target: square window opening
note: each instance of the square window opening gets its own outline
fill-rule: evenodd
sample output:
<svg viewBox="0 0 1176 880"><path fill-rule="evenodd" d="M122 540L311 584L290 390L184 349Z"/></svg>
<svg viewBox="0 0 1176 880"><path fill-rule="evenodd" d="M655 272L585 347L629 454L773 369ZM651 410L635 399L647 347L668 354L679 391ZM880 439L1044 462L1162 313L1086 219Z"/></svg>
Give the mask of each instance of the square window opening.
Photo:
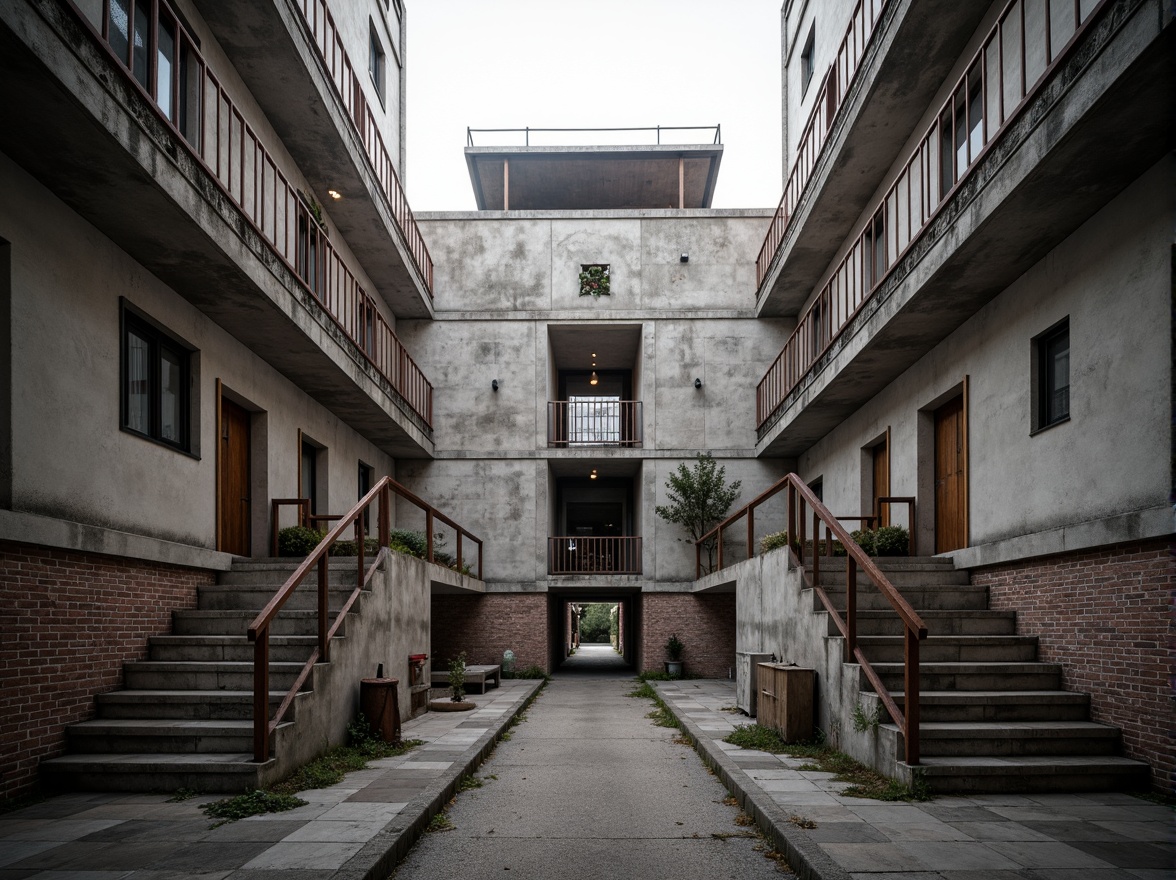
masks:
<svg viewBox="0 0 1176 880"><path fill-rule="evenodd" d="M190 349L148 320L124 307L121 316L120 399L120 427L124 430L188 453L192 451L190 442L192 353Z"/></svg>
<svg viewBox="0 0 1176 880"><path fill-rule="evenodd" d="M815 72L815 22L810 27L809 33L801 53L800 64L801 96L805 95Z"/></svg>
<svg viewBox="0 0 1176 880"><path fill-rule="evenodd" d="M1038 431L1068 420L1070 416L1070 353L1069 322L1067 318L1033 340L1034 350L1034 413L1033 430Z"/></svg>

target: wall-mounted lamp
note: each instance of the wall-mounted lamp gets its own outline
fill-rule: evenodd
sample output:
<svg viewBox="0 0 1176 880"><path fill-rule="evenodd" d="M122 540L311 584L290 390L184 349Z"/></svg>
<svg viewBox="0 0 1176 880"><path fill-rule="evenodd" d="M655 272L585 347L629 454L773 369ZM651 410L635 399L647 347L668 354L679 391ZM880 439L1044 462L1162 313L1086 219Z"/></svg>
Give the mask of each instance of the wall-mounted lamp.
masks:
<svg viewBox="0 0 1176 880"><path fill-rule="evenodd" d="M593 370L590 376L589 383L591 386L595 386L598 384L599 380L597 373Z"/></svg>
<svg viewBox="0 0 1176 880"><path fill-rule="evenodd" d="M680 263L686 263L689 261L689 257L688 253L682 253L680 256Z"/></svg>
<svg viewBox="0 0 1176 880"><path fill-rule="evenodd" d="M499 383L497 379L493 379L491 385L493 392L497 392L499 388Z"/></svg>
<svg viewBox="0 0 1176 880"><path fill-rule="evenodd" d="M696 390L701 389L703 384L701 378L695 378L694 382L694 386Z"/></svg>
<svg viewBox="0 0 1176 880"><path fill-rule="evenodd" d="M594 480L598 478L597 470L593 469L590 475L590 479Z"/></svg>

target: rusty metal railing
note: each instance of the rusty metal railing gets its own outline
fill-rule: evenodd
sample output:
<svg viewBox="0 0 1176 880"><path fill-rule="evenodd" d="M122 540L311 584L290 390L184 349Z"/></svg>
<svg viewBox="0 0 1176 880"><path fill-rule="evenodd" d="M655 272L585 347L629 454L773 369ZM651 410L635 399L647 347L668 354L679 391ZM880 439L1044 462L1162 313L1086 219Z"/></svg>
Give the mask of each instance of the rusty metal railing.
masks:
<svg viewBox="0 0 1176 880"><path fill-rule="evenodd" d="M463 536L477 544L477 578L482 579L483 544L481 540L391 478L383 477L347 514L337 517L338 522L278 590L248 627L248 637L254 644L253 714L255 762L269 760L270 739L317 663L330 661L330 643L362 591L370 581L381 559L388 553L391 528L391 495L395 494L425 511L427 534L426 560L434 562L434 523L439 520L457 531L456 564L459 571L463 570ZM313 569L317 572L317 644L273 716L269 717L269 635L272 621ZM332 621L329 612L329 580L330 550L351 528L357 550L356 585ZM377 529L379 550L371 565L365 569L364 513L373 503L378 505ZM285 503L296 503L300 511L308 508L308 499L277 499Z"/></svg>
<svg viewBox="0 0 1176 880"><path fill-rule="evenodd" d="M434 274L432 259L403 189L391 158L380 134L375 118L363 92L325 0L298 0L297 5L309 30L312 40L335 88L337 94L363 143L366 155L380 183L383 196L392 213L428 295L432 299Z"/></svg>
<svg viewBox="0 0 1176 880"><path fill-rule="evenodd" d="M756 394L757 428L762 429L813 366L864 306L989 148L1019 114L1106 1L1033 4L1027 19L1025 0L1013 0L1003 10L933 122L835 271L803 314L783 348L758 385ZM1065 6L1069 14L1056 16L1055 9ZM1026 33L1034 33L1034 41L1027 40Z"/></svg>
<svg viewBox="0 0 1176 880"><path fill-rule="evenodd" d="M622 401L603 398L582 398L570 401L549 401L547 421L548 447L641 447L643 442L642 401Z"/></svg>
<svg viewBox="0 0 1176 880"><path fill-rule="evenodd" d="M781 246L797 205L805 189L831 129L883 10L889 0L859 0L850 18L850 23L839 47L837 55L818 88L811 113L799 140L795 158L779 204L757 257L757 298L762 296L764 281Z"/></svg>
<svg viewBox="0 0 1176 880"><path fill-rule="evenodd" d="M717 541L718 556L717 571L723 568L723 531L742 519L746 519L747 559L755 555L755 510L781 492L787 491L787 531L790 551L799 566L803 566L806 550L806 509L813 514L812 550L812 588L845 640L844 662L857 663L904 737L906 764L915 765L920 762L919 741L920 641L927 638L927 628L921 618L884 574L806 484L794 473L786 476L700 538L696 545L696 576L703 576L701 553L705 542ZM904 712L898 705L862 651L857 639L857 574L859 569L887 600L898 615L904 627ZM834 541L839 542L846 552L846 606L844 615L836 608L823 587L820 567L821 549L832 558ZM821 523L825 528L824 548L818 538Z"/></svg>
<svg viewBox="0 0 1176 880"><path fill-rule="evenodd" d="M552 536L548 540L548 573L552 575L595 574L614 574L625 575L642 573L642 538L637 536Z"/></svg>

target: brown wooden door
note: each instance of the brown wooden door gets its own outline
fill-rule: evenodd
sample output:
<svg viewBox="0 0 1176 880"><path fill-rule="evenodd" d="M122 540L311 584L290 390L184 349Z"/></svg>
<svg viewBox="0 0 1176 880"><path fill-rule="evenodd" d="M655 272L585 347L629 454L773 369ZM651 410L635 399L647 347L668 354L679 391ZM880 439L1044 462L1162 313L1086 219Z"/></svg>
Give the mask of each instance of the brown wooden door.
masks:
<svg viewBox="0 0 1176 880"><path fill-rule="evenodd" d="M936 552L941 553L967 546L966 513L967 498L966 445L966 424L962 395L954 399L935 411L935 518Z"/></svg>
<svg viewBox="0 0 1176 880"><path fill-rule="evenodd" d="M872 512L880 512L880 519L876 526L890 526L890 512L889 505L879 507L878 498L890 495L889 466L889 453L887 440L883 440L883 442L872 448L873 472L873 497Z"/></svg>
<svg viewBox="0 0 1176 880"><path fill-rule="evenodd" d="M218 491L220 510L220 532L218 547L221 551L244 556L250 555L250 413L227 399L221 399L220 475Z"/></svg>

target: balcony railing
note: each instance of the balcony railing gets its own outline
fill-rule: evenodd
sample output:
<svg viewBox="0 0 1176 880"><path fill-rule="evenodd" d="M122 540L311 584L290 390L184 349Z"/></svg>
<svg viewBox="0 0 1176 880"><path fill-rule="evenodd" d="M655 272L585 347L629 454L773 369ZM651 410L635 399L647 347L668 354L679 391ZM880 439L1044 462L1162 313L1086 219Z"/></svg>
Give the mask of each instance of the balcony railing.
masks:
<svg viewBox="0 0 1176 880"><path fill-rule="evenodd" d="M106 51L121 64L127 79L150 98L159 113L252 226L348 338L428 426L432 424L432 388L366 292L330 244L318 204L291 184L197 49L196 43L165 0L139 0L131 11L131 0L102 0L102 20L97 26L75 7L77 14L98 34Z"/></svg>
<svg viewBox="0 0 1176 880"><path fill-rule="evenodd" d="M818 89L811 114L799 141L795 159L781 199L757 258L757 297L762 296L764 281L787 232L796 207L807 184L838 112L888 0L859 0L834 60Z"/></svg>
<svg viewBox="0 0 1176 880"><path fill-rule="evenodd" d="M621 537L567 536L549 537L548 558L548 572L552 575L603 574L637 575L642 573L642 538L638 536Z"/></svg>
<svg viewBox="0 0 1176 880"><path fill-rule="evenodd" d="M577 400L548 402L548 447L641 447L643 440L642 401L623 401L605 398L582 398Z"/></svg>
<svg viewBox="0 0 1176 880"><path fill-rule="evenodd" d="M1012 0L1001 14L897 178L825 286L803 314L779 355L757 387L757 426L761 431L819 358L841 334L923 232L980 159L1041 86L1062 55L1067 52L1106 0Z"/></svg>
<svg viewBox="0 0 1176 880"><path fill-rule="evenodd" d="M366 155L380 183L383 195L396 221L430 298L433 294L433 262L382 138L325 0L298 0L298 5L320 57L345 108L364 146Z"/></svg>

